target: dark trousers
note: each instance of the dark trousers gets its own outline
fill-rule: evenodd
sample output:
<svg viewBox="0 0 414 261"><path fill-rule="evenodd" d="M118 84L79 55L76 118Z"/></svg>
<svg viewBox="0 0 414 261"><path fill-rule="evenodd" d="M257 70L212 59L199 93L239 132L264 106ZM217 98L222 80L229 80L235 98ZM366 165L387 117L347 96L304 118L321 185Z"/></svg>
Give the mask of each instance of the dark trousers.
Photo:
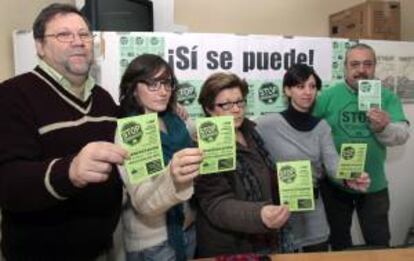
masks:
<svg viewBox="0 0 414 261"><path fill-rule="evenodd" d="M352 247L352 240L350 230L352 223L352 219L353 211L356 209L362 233L367 246L382 247L389 247L390 238L388 214L389 208L389 201L388 188L374 193L362 194L353 194L341 190L327 180L321 182L320 188L326 211L328 221L330 228L330 243L333 250L341 250Z"/></svg>

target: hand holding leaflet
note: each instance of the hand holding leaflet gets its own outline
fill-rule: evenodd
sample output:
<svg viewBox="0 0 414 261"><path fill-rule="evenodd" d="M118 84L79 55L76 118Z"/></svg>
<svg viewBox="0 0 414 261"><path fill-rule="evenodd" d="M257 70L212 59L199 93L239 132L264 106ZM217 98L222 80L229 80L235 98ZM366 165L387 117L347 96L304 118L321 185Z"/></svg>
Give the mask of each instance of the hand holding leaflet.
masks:
<svg viewBox="0 0 414 261"><path fill-rule="evenodd" d="M124 165L128 174L128 179L131 184L137 184L149 177L163 173L164 168L164 164L160 134L157 114L151 113L152 114L147 114L119 119L117 129L118 140L122 147L129 151L129 158L124 161Z"/></svg>
<svg viewBox="0 0 414 261"><path fill-rule="evenodd" d="M236 155L236 142L233 116L218 116L220 117L196 118L197 136L199 147L203 152L204 158L200 170L200 174L216 173L223 172L235 169Z"/></svg>

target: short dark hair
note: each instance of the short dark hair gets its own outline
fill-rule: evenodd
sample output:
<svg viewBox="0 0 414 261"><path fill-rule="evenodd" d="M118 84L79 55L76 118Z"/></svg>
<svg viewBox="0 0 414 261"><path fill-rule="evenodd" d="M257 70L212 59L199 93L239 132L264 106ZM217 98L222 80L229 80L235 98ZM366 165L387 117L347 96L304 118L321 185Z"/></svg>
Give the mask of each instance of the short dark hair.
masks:
<svg viewBox="0 0 414 261"><path fill-rule="evenodd" d="M84 20L87 25L89 30L91 30L90 24L86 17L74 6L69 4L54 3L48 6L41 10L34 22L32 27L34 39L37 40L43 39L46 30L46 26L49 21L59 14L68 14L73 13L78 15Z"/></svg>
<svg viewBox="0 0 414 261"><path fill-rule="evenodd" d="M177 86L177 80L171 67L164 59L159 56L151 54L145 54L138 56L132 60L123 74L120 85L120 96L119 98L121 110L121 116L128 116L136 114L142 114L146 112L142 105L138 103L134 94L137 84L137 83L151 79L159 72L164 71L163 75L167 75L171 78L173 86ZM167 106L167 111L174 111L176 104L176 88L173 88L170 99Z"/></svg>
<svg viewBox="0 0 414 261"><path fill-rule="evenodd" d="M199 96L198 101L202 108L204 112L207 116L211 116L206 109L213 110L214 108L214 102L216 97L222 90L235 88L239 88L242 94L243 98L246 98L248 91L248 85L246 81L239 78L236 74L230 73L219 72L213 74L209 76L202 86Z"/></svg>
<svg viewBox="0 0 414 261"><path fill-rule="evenodd" d="M373 53L374 58L374 62L376 65L376 55L375 51L370 45L363 43L357 43L355 44L350 46L346 51L345 55L344 64L346 65L348 61L348 56L351 51L357 49L368 50Z"/></svg>
<svg viewBox="0 0 414 261"><path fill-rule="evenodd" d="M309 77L313 75L315 79L316 83L316 86L317 90L321 90L322 82L320 78L314 70L313 68L305 64L295 64L288 68L283 78L283 88L291 88L300 84L304 83Z"/></svg>

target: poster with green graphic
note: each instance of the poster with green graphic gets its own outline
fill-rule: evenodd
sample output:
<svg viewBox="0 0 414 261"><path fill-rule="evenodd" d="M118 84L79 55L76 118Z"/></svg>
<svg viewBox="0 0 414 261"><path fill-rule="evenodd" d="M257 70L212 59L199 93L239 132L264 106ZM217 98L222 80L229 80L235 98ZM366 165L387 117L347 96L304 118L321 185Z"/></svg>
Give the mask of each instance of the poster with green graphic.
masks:
<svg viewBox="0 0 414 261"><path fill-rule="evenodd" d="M337 178L342 179L355 179L359 177L363 173L366 159L367 144L357 143L345 143L341 145L340 158L338 167L337 172Z"/></svg>
<svg viewBox="0 0 414 261"><path fill-rule="evenodd" d="M138 184L147 178L163 173L164 165L158 120L158 117L156 113L150 113L152 114L147 114L119 119L117 122L117 134L120 145L129 152L129 158L124 161L124 166L127 172L129 181L132 184Z"/></svg>
<svg viewBox="0 0 414 261"><path fill-rule="evenodd" d="M254 111L260 114L255 116L265 115L264 114L283 111L286 107L286 103L283 92L282 84L281 80L264 81L256 80L252 80L248 83L254 88L249 88L256 91L252 92L256 95L254 97L255 99L253 105L254 105L254 109L250 107L248 100L248 107L249 111Z"/></svg>
<svg viewBox="0 0 414 261"><path fill-rule="evenodd" d="M203 117L204 115L202 108L197 101L203 80L186 80L178 83L176 94L177 102L181 105L185 107L189 114L190 118L194 119L199 117Z"/></svg>
<svg viewBox="0 0 414 261"><path fill-rule="evenodd" d="M288 206L291 212L310 211L315 209L314 195L312 173L311 165L309 160L303 160L299 161L293 161L279 162L276 164L277 168L278 183L280 200L281 204Z"/></svg>
<svg viewBox="0 0 414 261"><path fill-rule="evenodd" d="M236 142L234 124L233 116L218 116L220 117L197 118L196 122L198 145L203 152L204 158L200 168L200 174L216 173L234 170L236 166Z"/></svg>
<svg viewBox="0 0 414 261"><path fill-rule="evenodd" d="M345 55L348 48L356 44L356 42L343 39L341 40L332 40L332 76L331 80L334 81L339 81L343 79L344 77L344 67Z"/></svg>
<svg viewBox="0 0 414 261"><path fill-rule="evenodd" d="M160 36L156 36L146 33L125 33L119 33L119 54L120 74L121 76L131 61L136 57L145 53L158 55L164 58L165 52L165 41L164 37Z"/></svg>
<svg viewBox="0 0 414 261"><path fill-rule="evenodd" d="M246 97L246 103L245 112L245 116L249 118L253 118L258 115L255 115L256 102L255 97L255 88L254 84L252 84L248 83L248 89L249 91Z"/></svg>
<svg viewBox="0 0 414 261"><path fill-rule="evenodd" d="M372 108L377 108L381 109L381 81L379 80L362 80L358 81L358 109L361 111L368 111Z"/></svg>

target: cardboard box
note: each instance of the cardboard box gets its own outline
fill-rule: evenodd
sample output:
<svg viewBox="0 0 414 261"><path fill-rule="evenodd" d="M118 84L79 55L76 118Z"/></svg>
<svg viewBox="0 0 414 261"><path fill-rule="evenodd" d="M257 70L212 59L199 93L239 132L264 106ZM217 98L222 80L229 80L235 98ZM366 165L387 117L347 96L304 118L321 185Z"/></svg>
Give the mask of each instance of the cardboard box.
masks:
<svg viewBox="0 0 414 261"><path fill-rule="evenodd" d="M329 16L330 37L336 37L354 39L368 39L391 40L400 40L400 2L392 2L368 1Z"/></svg>

